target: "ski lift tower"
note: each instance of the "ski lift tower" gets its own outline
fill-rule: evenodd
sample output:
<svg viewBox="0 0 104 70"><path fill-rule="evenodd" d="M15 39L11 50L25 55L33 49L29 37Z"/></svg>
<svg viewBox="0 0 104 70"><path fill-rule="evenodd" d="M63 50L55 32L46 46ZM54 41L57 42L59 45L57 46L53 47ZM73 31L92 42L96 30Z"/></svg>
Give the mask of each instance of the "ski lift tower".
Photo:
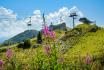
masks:
<svg viewBox="0 0 104 70"><path fill-rule="evenodd" d="M32 23L31 18L30 16L29 18L29 22L27 23L28 29L29 30L31 30L31 25L32 27L31 21Z"/></svg>
<svg viewBox="0 0 104 70"><path fill-rule="evenodd" d="M62 17L61 16L60 19L60 25L63 21Z"/></svg>
<svg viewBox="0 0 104 70"><path fill-rule="evenodd" d="M75 26L75 20L78 15L77 16L76 12L70 13L70 16L68 17L72 17L73 21L73 29Z"/></svg>
<svg viewBox="0 0 104 70"><path fill-rule="evenodd" d="M43 27L47 26L46 25L46 23L44 13L43 14Z"/></svg>
<svg viewBox="0 0 104 70"><path fill-rule="evenodd" d="M50 31L53 31L53 22L51 22L50 27Z"/></svg>
<svg viewBox="0 0 104 70"><path fill-rule="evenodd" d="M32 37L34 37L34 30L31 29L32 23L31 25L32 20L30 16L29 18L29 22L27 24L29 32L30 31L32 31Z"/></svg>
<svg viewBox="0 0 104 70"><path fill-rule="evenodd" d="M60 19L60 24L64 23L63 22L63 20L61 16L60 18L59 21ZM61 30L61 26L59 24L59 32Z"/></svg>

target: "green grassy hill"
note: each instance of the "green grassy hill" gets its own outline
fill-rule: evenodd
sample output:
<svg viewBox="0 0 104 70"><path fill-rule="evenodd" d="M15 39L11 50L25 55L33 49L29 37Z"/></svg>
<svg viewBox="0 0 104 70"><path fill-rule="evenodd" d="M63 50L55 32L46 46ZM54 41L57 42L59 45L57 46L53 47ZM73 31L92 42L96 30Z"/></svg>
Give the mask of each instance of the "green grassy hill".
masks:
<svg viewBox="0 0 104 70"><path fill-rule="evenodd" d="M66 62L72 63L74 65L78 64L80 60L81 60L83 63L85 58L87 55L91 55L90 56L92 59L93 65L92 63L93 68L95 65L95 69L93 70L103 70L104 68L101 68L104 67L104 28L97 28L97 29L96 31L96 26L94 25L90 25L83 24L79 25L75 28L81 28L83 29L82 33L78 34L72 34L74 31L72 31L72 33L69 31L68 34L64 35L66 36L61 39L64 40L65 43L70 42L66 45L70 47L69 48L65 54L64 55L65 59L66 57ZM95 28L94 30L90 29L92 28L95 27ZM101 64L102 67L100 67ZM100 68L102 69L97 69ZM71 45L71 47L69 46ZM71 41L71 44L70 43Z"/></svg>
<svg viewBox="0 0 104 70"><path fill-rule="evenodd" d="M99 28L95 31L91 31L93 32L89 31L92 29L90 29L92 25L89 26L89 25L82 24L82 25L77 26L77 28L83 28L83 32L82 30L80 34L79 32L81 31L76 31L75 33L73 29L73 31L69 31L69 33L65 35L62 39L63 41L65 37L65 42L64 40L65 44L68 40L70 42L71 40L71 44L69 43L70 46L73 42L73 44L71 48L68 49L71 50L66 53L70 54L68 53L74 53L72 54L76 53L75 54L79 52L81 52L78 54L85 55L88 53L90 54L99 53L98 51L99 51L103 50L104 46L104 29L103 28ZM70 33L71 32L73 33Z"/></svg>
<svg viewBox="0 0 104 70"><path fill-rule="evenodd" d="M63 70L61 69L68 70L82 70L80 69L85 70L103 70L104 68L104 28L97 27L95 24L91 25L85 24L81 24L75 27L75 28L71 30L66 32L58 30L56 30L56 38L57 38L55 42L54 42L58 48L56 48L58 53L56 54L58 59L59 57L60 59L60 57L64 59L62 64L60 64L60 63L56 65L57 70ZM40 45L38 45L38 48L33 48L34 45L36 45L36 38L33 39L31 39L32 47L28 49L25 49L17 48L16 45L9 46L1 48L0 49L0 58L4 60L5 61L6 61L5 52L8 47L12 49L13 49L13 53L15 54L13 58L14 59L15 59L17 67L18 67L18 65L22 66L24 67L20 70L26 69L27 66L27 69L33 70L31 66L32 63L33 65L33 63L39 67L45 69L45 68L48 69L48 66L51 66L49 65L47 65L47 60L51 60L51 58L47 58L43 53L44 53L44 43ZM91 64L87 65L85 64L85 60L87 55L89 55L91 59ZM55 62L55 59L53 58L55 55L52 58L52 62ZM50 42L51 45L53 45L53 42ZM46 63L41 63L41 61L44 62ZM52 63L54 64L53 66L56 64ZM41 64L38 64L39 63Z"/></svg>

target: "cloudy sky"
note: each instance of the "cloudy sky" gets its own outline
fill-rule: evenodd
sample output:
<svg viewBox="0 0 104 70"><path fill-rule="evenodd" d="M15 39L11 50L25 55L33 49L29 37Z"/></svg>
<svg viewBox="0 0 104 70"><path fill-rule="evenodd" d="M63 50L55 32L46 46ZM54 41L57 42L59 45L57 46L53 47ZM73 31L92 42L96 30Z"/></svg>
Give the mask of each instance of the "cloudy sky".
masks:
<svg viewBox="0 0 104 70"><path fill-rule="evenodd" d="M77 12L78 16L77 18L83 17L87 17L92 20L95 21L96 19L97 25L102 26L103 26L104 21L103 20L103 13L104 11L103 6L104 0L0 0L0 42L4 42L3 41L12 37L19 33L20 33L28 29L27 25L26 25L29 21L29 17L31 17L32 23L32 27L30 28L34 29L39 30L42 28L43 21L42 20L42 14L45 13L45 17L46 19L47 25L51 25L50 24L52 21L54 25L61 23L60 22L60 16L62 21L66 22L67 26L70 27L72 26L72 22L71 18L68 17L71 11L72 13L73 11ZM76 21L76 25L77 24L80 22Z"/></svg>

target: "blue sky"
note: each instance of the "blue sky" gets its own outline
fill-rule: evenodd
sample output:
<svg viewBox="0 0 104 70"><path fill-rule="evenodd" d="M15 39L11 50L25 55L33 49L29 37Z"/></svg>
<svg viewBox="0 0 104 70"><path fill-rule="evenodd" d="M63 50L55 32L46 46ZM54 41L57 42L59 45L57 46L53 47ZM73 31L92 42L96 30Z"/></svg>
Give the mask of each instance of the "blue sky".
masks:
<svg viewBox="0 0 104 70"><path fill-rule="evenodd" d="M103 21L104 13L103 15L104 11L104 8L103 3L104 5L104 0L0 0L0 7L1 7L0 11L0 15L6 15L4 16L7 17L11 17L16 18L16 20L17 21L10 21L6 22L5 20L2 22L0 22L0 32L1 36L0 37L0 41L4 41L6 39L10 39L8 38L12 37L17 34L24 31L25 29L26 31L25 25L23 24L25 24L23 20L19 20L19 22L17 19L22 19L28 17L28 16L32 16L33 18L35 17L36 19L36 16L33 16L38 13L40 14L45 13L47 16L48 14L48 19L52 18L53 16L55 20L58 12L59 13L61 12L63 14L67 13L67 10L69 10L74 7L78 7L76 8L82 13L83 13L84 16L89 18L90 19L94 21L96 20L97 24L97 25L102 26L104 26L104 19ZM37 21L38 24L41 20L39 17L38 15L38 19L40 19L40 20L35 20L33 21ZM38 29L38 28L41 24L39 26L39 23L36 27L35 25L34 28ZM67 21L69 19L65 17L64 19L66 19L66 22L69 22L70 21ZM20 25L20 26L18 25L19 23ZM14 28L14 29L11 28L15 27ZM34 13L32 12L35 12L35 14ZM21 26L23 25L24 27ZM8 13L6 14L4 13ZM2 18L1 16L0 17L1 18ZM66 23L68 24L70 23ZM9 13L9 16L8 14ZM11 26L12 25L14 26Z"/></svg>
<svg viewBox="0 0 104 70"><path fill-rule="evenodd" d="M32 15L34 10L38 10L37 9L41 10L41 12L45 12L47 15L47 13L55 11L59 9L64 6L70 8L73 6L77 6L84 14L86 16L97 21L98 23L99 21L99 25L102 25L104 23L103 19L103 15L102 15L104 11L104 5L103 7L104 1L104 0L0 0L0 6L2 6L6 8L12 9L15 13L17 13L19 18L24 17L28 15Z"/></svg>

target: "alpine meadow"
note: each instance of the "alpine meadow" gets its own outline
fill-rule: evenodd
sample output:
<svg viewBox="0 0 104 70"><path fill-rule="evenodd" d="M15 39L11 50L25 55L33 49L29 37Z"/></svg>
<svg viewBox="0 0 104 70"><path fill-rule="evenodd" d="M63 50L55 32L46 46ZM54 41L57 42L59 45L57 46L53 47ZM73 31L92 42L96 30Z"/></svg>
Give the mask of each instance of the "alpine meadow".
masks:
<svg viewBox="0 0 104 70"><path fill-rule="evenodd" d="M43 0L45 1L39 0L10 0L0 0L0 70L104 70L104 22L103 17L104 17L103 13L104 11L103 6L104 1L103 0L97 1L99 0L64 0L66 1L60 0Z"/></svg>

